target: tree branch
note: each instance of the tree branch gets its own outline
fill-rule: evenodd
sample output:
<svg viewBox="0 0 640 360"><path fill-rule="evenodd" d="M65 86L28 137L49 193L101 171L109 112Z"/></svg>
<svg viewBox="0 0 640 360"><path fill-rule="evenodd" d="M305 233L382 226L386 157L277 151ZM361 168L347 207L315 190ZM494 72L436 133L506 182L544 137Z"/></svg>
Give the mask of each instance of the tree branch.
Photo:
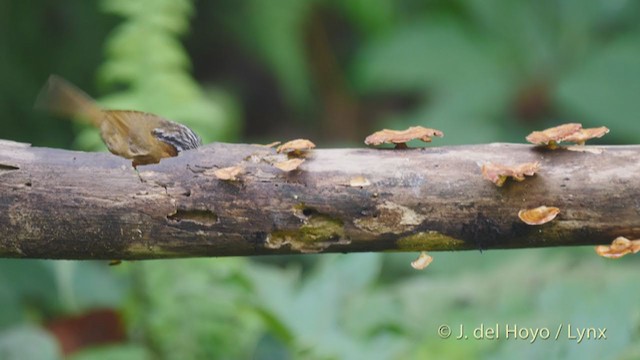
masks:
<svg viewBox="0 0 640 360"><path fill-rule="evenodd" d="M401 150L382 149L323 149L312 151L297 172L285 173L272 166L273 162L286 159L271 148L239 144L214 144L139 169L139 174L132 169L130 162L107 153L87 153L36 147L0 140L0 257L75 259L150 259L155 258L333 252L448 250L515 248L608 244L616 237L640 238L640 146L606 146L601 154L557 150L551 151L520 144L495 144ZM541 161L540 173L520 183L509 181L501 188L482 178L478 164L489 161L507 164ZM543 205L560 207L560 215L552 222L539 226L525 225L517 216L518 210ZM244 169L237 181L221 181L205 170L239 165ZM351 179L366 178L370 186L350 186Z"/></svg>

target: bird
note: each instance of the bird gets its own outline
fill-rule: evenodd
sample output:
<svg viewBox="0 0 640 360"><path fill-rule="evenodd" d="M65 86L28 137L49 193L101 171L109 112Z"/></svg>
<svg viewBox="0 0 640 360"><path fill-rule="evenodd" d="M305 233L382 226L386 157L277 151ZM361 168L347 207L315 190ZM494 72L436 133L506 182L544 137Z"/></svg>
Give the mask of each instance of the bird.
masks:
<svg viewBox="0 0 640 360"><path fill-rule="evenodd" d="M110 152L127 159L131 159L134 170L137 166L159 163L161 159L176 156L183 151L197 148L202 145L202 140L195 132L186 126L151 113L132 110L116 110L104 109L92 98L84 92L61 77L56 75L51 75L38 96L36 102L36 108L45 110L57 115L86 121L99 129L101 137Z"/></svg>

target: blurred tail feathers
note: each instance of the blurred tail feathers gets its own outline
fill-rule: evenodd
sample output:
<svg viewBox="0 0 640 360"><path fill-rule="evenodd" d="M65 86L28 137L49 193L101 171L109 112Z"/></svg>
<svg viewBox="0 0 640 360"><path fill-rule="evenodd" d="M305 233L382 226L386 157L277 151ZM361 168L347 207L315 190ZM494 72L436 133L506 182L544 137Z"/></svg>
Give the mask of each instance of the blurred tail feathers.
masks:
<svg viewBox="0 0 640 360"><path fill-rule="evenodd" d="M67 81L60 77L52 74L43 88L40 92L35 103L35 108L45 110L58 115L73 118L79 118L83 120L91 122L94 126L99 127L103 117L102 109L91 97Z"/></svg>

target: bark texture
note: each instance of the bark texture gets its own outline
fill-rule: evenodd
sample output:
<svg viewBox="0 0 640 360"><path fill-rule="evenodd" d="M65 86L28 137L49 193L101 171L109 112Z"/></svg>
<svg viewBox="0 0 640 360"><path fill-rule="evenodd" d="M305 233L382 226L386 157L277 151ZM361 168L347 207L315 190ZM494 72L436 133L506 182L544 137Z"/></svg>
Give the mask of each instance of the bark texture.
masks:
<svg viewBox="0 0 640 360"><path fill-rule="evenodd" d="M300 169L286 174L272 165L287 158L271 148L240 144L213 144L149 166L141 166L138 174L128 161L107 153L87 153L36 147L0 140L0 257L75 259L142 259L205 256L226 256L328 252L397 251L486 249L608 244L616 237L640 238L640 146L605 146L601 154L560 150L551 151L521 144L493 144L399 150L385 149L319 149L310 152ZM488 161L506 164L540 161L540 173L521 182L508 181L501 189L482 177L479 165ZM561 212L554 221L540 226L525 225L517 216L519 210L543 205L559 207ZM205 170L239 165L243 170L236 181L221 181Z"/></svg>

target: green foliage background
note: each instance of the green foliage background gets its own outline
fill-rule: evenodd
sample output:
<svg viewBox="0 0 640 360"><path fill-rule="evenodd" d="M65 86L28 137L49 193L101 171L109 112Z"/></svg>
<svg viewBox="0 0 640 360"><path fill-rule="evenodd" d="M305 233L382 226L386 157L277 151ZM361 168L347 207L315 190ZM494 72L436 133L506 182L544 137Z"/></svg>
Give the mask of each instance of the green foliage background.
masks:
<svg viewBox="0 0 640 360"><path fill-rule="evenodd" d="M104 149L95 130L33 112L33 100L50 72L60 74L95 96L106 107L149 111L189 124L207 141L274 141L296 133L332 145L361 146L361 139L372 129L420 124L441 129L448 135L436 145L511 141L520 142L530 130L570 121L611 128L603 143L640 143L640 2L599 0L533 1L485 0L455 1L381 0L222 0L203 2L187 0L9 1L0 3L0 137L44 146ZM128 262L113 268L102 262L0 260L0 359L57 359L63 357L56 339L42 326L50 320L107 307L123 313L128 333L127 343L84 349L71 355L71 359L273 359L333 359L526 358L633 359L640 357L640 288L635 285L639 260L630 256L614 262L596 257L591 248L436 253L434 263L422 273L408 267L415 254L364 254ZM607 340L575 342L565 335L558 340L442 340L436 333L440 324L473 329L481 324L556 329L560 324L607 329Z"/></svg>

